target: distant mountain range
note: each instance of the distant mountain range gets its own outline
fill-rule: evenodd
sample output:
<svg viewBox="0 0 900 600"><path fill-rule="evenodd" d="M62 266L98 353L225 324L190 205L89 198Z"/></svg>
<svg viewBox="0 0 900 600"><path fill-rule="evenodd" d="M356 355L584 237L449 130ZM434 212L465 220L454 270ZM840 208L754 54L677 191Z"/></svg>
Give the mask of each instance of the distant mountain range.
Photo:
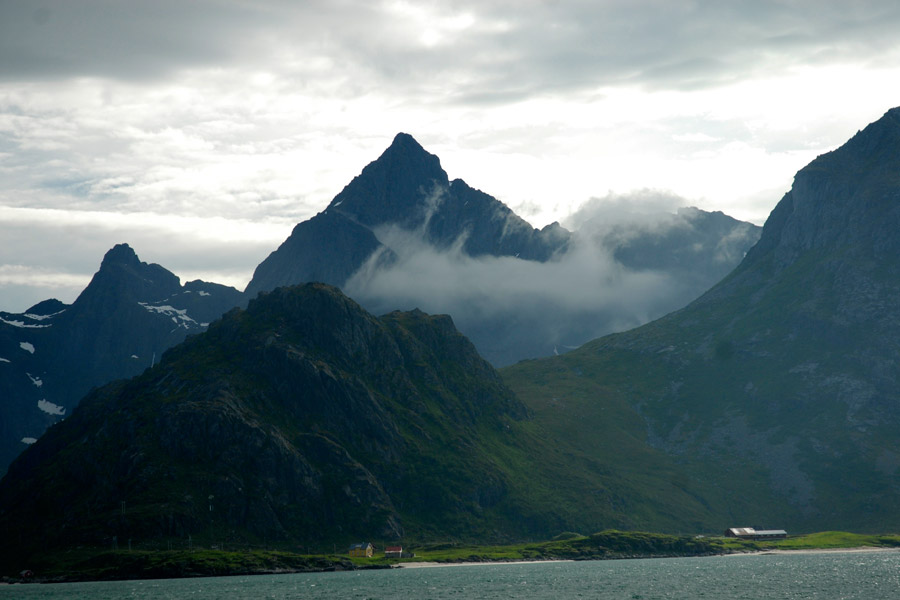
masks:
<svg viewBox="0 0 900 600"><path fill-rule="evenodd" d="M314 280L337 285L375 314L414 308L449 314L485 357L498 365L566 350L606 332L628 328L686 304L730 271L759 236L759 227L693 208L659 216L649 225L610 226L593 222L590 235L576 235L555 224L536 231L499 201L457 180L450 182L437 157L425 151L410 135L399 134L382 156L368 166L320 214L297 225L290 237L258 267L245 292L199 280L182 285L176 276L161 266L144 264L125 243L109 250L91 283L70 307L53 300L41 303L22 314L0 313L0 471L53 422L65 417L91 388L141 373L170 348L235 306L243 306L260 291Z"/></svg>

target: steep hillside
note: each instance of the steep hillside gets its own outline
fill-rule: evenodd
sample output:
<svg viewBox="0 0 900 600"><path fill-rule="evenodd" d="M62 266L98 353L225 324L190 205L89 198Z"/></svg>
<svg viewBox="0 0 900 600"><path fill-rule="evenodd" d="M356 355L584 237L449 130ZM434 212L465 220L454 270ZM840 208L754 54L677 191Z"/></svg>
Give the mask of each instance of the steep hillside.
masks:
<svg viewBox="0 0 900 600"><path fill-rule="evenodd" d="M0 487L0 519L6 532L20 531L23 539L108 543L113 535L153 538L217 535L256 541L328 539L362 535L396 539L409 527L419 532L467 530L487 527L484 513L505 502L509 483L484 450L480 435L501 439L508 427L526 415L524 409L446 317L430 317L422 313L391 314L378 321L333 288L311 284L303 288L280 289L252 302L246 311L233 310L205 333L168 352L162 362L132 381L112 384L89 395L71 417L55 426L15 462Z"/></svg>
<svg viewBox="0 0 900 600"><path fill-rule="evenodd" d="M893 109L837 150L819 157L797 174L792 188L774 209L757 244L733 274L684 309L635 330L598 339L565 356L520 364L504 371L505 378L535 414L536 421L560 435L580 436L579 448L599 460L614 464L619 459L608 449L629 441L666 454L682 468L681 486L722 517L722 524L753 524L782 527L790 530L835 529L882 531L900 528L900 434L900 259L900 109ZM594 427L613 421L622 427L604 428L601 440Z"/></svg>

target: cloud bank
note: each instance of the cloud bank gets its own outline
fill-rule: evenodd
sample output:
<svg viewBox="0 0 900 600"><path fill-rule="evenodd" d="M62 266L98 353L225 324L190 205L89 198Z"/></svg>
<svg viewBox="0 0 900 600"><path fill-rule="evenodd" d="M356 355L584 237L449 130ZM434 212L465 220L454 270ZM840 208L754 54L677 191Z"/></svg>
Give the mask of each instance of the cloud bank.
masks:
<svg viewBox="0 0 900 600"><path fill-rule="evenodd" d="M742 237L738 226L731 239L718 237L707 248L697 248L684 266L669 261L667 248L640 247L651 254L653 265L626 266L614 253L630 239L664 239L667 234L679 235L699 246L705 238L695 229L696 211L673 212L684 204L681 198L648 190L636 197L609 197L582 208L576 221L581 223L567 252L545 263L508 257L471 257L462 252L464 238L447 250L438 250L423 241L422 231L407 231L394 226L378 228L375 235L396 257L388 267L377 252L344 286L344 291L374 313L418 308L426 312L451 314L458 328L473 341L485 357L500 366L524 359L565 351L608 333L632 328L679 308L699 295L740 261L745 250L757 239L753 234ZM703 262L722 262L720 270L708 269ZM683 252L682 244L673 247Z"/></svg>

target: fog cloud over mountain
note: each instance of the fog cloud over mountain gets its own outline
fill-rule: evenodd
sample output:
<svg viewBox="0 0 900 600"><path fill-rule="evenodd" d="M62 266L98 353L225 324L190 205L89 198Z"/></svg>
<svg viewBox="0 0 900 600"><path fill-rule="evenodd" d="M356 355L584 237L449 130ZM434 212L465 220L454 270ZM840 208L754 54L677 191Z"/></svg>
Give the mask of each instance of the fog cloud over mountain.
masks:
<svg viewBox="0 0 900 600"><path fill-rule="evenodd" d="M621 210L633 205L628 197L610 198L589 203L569 220L582 226L574 231L568 250L545 263L509 257L472 257L462 252L464 237L447 250L439 250L424 242L421 232L404 230L395 226L377 228L374 233L387 249L372 256L344 286L345 292L374 312L419 308L430 313L448 313L490 361L504 365L519 359L567 350L607 333L629 329L683 306L733 268L758 236L758 228L728 219L731 229L725 236L704 234L697 225L709 226L709 214L689 208L671 212L681 204L676 196L646 192L639 210ZM679 264L677 253L691 253L691 265ZM385 260L385 253L393 252L392 260Z"/></svg>

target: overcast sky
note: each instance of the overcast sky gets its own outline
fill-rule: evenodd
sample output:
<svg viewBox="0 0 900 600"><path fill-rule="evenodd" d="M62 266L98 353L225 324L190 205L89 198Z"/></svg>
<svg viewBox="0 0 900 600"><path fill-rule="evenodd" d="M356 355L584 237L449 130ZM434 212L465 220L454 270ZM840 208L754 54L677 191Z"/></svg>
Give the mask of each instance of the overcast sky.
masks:
<svg viewBox="0 0 900 600"><path fill-rule="evenodd" d="M256 265L286 238L294 224L317 213L403 130L439 157L447 173L499 198L537 227L567 217L589 200L664 196L761 224L791 183L793 174L815 156L836 147L900 101L900 3L893 1L660 0L379 2L374 0L226 1L0 0L0 310L19 311L48 296L71 302L95 272L106 249L127 241L144 261L160 263L186 280L201 278L244 288Z"/></svg>

